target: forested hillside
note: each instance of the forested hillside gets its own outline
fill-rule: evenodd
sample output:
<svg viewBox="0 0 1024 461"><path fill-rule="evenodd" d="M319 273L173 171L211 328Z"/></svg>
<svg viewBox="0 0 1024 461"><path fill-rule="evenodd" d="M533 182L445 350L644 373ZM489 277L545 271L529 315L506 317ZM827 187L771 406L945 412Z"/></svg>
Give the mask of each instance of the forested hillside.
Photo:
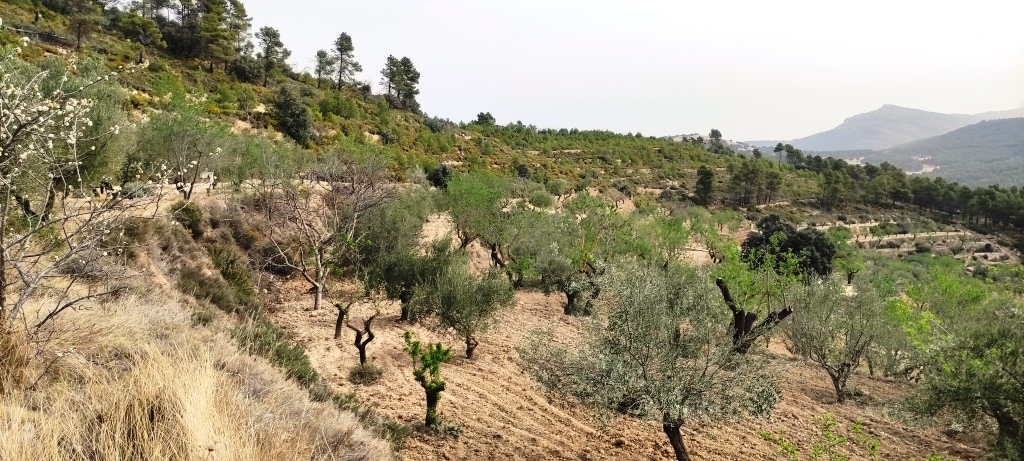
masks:
<svg viewBox="0 0 1024 461"><path fill-rule="evenodd" d="M996 187L976 188L912 174L888 163L859 165L806 154L790 144L740 155L727 147L719 130L683 141L577 128L541 128L518 121L501 124L484 107L474 120L454 122L420 108L420 71L399 49L382 63L359 62L359 39L342 31L318 53L313 73L297 72L289 63L288 39L271 26L253 30L240 0L164 1L24 0L0 3L0 391L0 459L623 459L764 459L850 456L877 459L1019 458L1024 452L1024 347L1019 244L1024 222L1024 189ZM364 68L380 68L380 90L353 77Z"/></svg>
<svg viewBox="0 0 1024 461"><path fill-rule="evenodd" d="M936 167L929 176L939 176L966 184L977 185L996 184L1018 186L1024 182L1024 117L981 122L945 134L900 145L868 156L869 161L890 161L912 171L920 171L925 164Z"/></svg>

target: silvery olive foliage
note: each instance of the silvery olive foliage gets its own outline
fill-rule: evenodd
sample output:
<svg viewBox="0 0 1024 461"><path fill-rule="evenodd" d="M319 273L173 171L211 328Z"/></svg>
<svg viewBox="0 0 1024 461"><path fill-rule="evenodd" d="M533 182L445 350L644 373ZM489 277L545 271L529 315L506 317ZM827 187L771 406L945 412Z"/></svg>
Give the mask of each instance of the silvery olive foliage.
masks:
<svg viewBox="0 0 1024 461"><path fill-rule="evenodd" d="M520 351L529 372L550 391L574 398L585 404L661 422L679 456L682 443L675 447L679 427L727 420L743 414L763 415L769 413L780 398L776 375L757 357L734 353L724 308L706 273L687 267L676 267L670 270L648 265L629 263L609 267L601 300L589 322L588 334L580 344L560 344L549 334L537 333Z"/></svg>

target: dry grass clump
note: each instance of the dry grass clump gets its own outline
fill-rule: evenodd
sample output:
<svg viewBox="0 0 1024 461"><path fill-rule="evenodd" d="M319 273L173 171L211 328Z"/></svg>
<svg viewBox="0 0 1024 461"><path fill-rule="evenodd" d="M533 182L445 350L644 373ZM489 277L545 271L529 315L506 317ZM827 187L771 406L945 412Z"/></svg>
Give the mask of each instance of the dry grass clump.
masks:
<svg viewBox="0 0 1024 461"><path fill-rule="evenodd" d="M269 364L237 351L227 334L191 328L189 315L173 301L153 301L132 298L63 315L47 330L44 341L29 345L17 333L0 333L0 392L0 459L76 460L81 459L124 460L128 459L225 460L375 460L391 458L390 447L362 428L353 415L339 411L332 403L312 402L304 391Z"/></svg>

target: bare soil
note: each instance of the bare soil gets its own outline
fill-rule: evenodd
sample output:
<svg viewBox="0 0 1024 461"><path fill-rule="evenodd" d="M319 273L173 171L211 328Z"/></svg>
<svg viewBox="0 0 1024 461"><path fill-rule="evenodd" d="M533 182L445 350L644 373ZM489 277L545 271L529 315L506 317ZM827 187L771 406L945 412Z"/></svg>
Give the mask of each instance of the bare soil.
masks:
<svg viewBox="0 0 1024 461"><path fill-rule="evenodd" d="M555 459L559 460L672 459L672 453L660 425L615 415L602 415L568 402L550 399L525 372L515 349L536 329L550 329L567 342L580 335L580 319L564 316L561 298L534 292L518 292L516 306L502 314L497 325L479 338L481 342L473 360L464 359L464 345L458 339L398 321L399 307L392 303L365 303L352 306L351 320L356 324L379 308L382 314L374 324L375 340L367 347L371 362L385 370L380 382L359 386L348 382L348 371L359 363L349 330L341 340L331 340L336 311L328 308L317 312L302 310L310 305L304 284L296 279L282 286L291 301L275 306L271 317L304 344L315 366L337 391L355 392L360 400L385 416L418 428L398 453L401 460L511 459L516 460ZM880 440L882 459L914 459L937 452L963 459L982 459L981 440L950 438L935 428L913 429L892 418L894 405L913 389L913 384L875 379L857 373L850 382L865 395L838 406L826 373L790 356L776 344L760 353L782 376L783 400L768 419L746 419L714 427L684 427L684 439L694 459L755 460L784 459L782 451L758 435L763 431L784 436L807 452L818 432L814 418L831 412L845 428L862 419L868 432ZM423 428L424 392L413 379L411 359L402 351L404 330L412 331L420 340L441 341L451 346L455 358L441 369L447 385L439 407L444 423L459 428L451 434L438 434Z"/></svg>

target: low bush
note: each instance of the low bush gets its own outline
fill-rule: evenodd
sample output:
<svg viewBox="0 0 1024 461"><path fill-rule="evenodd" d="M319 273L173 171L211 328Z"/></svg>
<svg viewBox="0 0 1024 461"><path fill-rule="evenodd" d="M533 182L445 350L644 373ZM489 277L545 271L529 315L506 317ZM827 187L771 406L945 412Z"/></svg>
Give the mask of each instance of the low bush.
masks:
<svg viewBox="0 0 1024 461"><path fill-rule="evenodd" d="M293 342L284 330L265 319L256 319L250 323L237 327L232 334L239 342L242 348L254 355L264 356L284 370L289 378L294 378L303 386L308 387L317 382L320 378L301 345Z"/></svg>
<svg viewBox="0 0 1024 461"><path fill-rule="evenodd" d="M371 364L364 365L355 365L350 369L348 378L353 384L362 385L367 385L372 384L380 380L384 373L384 369L378 366Z"/></svg>
<svg viewBox="0 0 1024 461"><path fill-rule="evenodd" d="M550 208L554 206L555 200L553 196L547 192L542 190L538 190L531 193L529 197L529 203L535 207L540 208Z"/></svg>
<svg viewBox="0 0 1024 461"><path fill-rule="evenodd" d="M199 206L193 202L179 201L172 205L172 213L171 215L173 219L191 232L193 238L198 239L204 235L204 218L203 213Z"/></svg>
<svg viewBox="0 0 1024 461"><path fill-rule="evenodd" d="M192 296L197 300L209 302L223 311L231 313L237 312L243 304L239 299L235 290L227 281L208 270L189 264L182 267L178 273L178 290Z"/></svg>

